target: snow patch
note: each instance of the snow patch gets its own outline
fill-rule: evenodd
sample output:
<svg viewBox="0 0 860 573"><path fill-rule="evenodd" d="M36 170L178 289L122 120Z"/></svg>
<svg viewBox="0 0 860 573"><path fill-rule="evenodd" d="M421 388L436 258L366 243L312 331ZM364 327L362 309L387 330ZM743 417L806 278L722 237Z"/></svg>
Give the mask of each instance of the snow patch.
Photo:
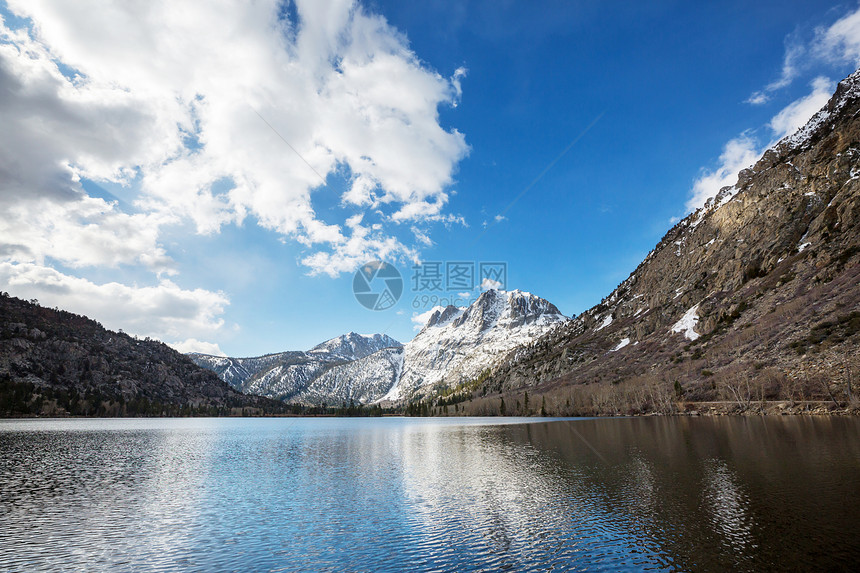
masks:
<svg viewBox="0 0 860 573"><path fill-rule="evenodd" d="M630 338L626 337L619 342L617 346L616 346L610 351L612 352L617 351L626 346L630 343Z"/></svg>
<svg viewBox="0 0 860 573"><path fill-rule="evenodd" d="M685 313L680 320L673 325L670 332L675 333L683 333L686 338L692 341L694 341L699 338L699 334L695 332L695 328L699 320L698 313L699 304L696 304Z"/></svg>
<svg viewBox="0 0 860 573"><path fill-rule="evenodd" d="M610 314L606 316L606 317L602 323L599 327L595 329L595 333L596 332L608 326L612 323L612 315Z"/></svg>

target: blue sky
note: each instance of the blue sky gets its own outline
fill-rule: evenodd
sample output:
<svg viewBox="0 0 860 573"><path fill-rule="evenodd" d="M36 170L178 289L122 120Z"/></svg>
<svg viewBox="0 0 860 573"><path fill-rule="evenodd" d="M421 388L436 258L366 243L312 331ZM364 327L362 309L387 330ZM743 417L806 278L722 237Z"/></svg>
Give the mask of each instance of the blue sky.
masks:
<svg viewBox="0 0 860 573"><path fill-rule="evenodd" d="M670 226L822 105L837 81L854 70L860 59L860 12L854 3L800 2L421 2L261 2L245 7L199 3L186 11L156 2L95 11L84 2L10 0L1 4L0 85L13 95L0 102L0 173L10 173L0 185L0 289L93 317L114 329L160 338L180 348L245 356L307 347L345 332L384 332L404 342L415 334L413 318L442 298L468 301L482 290L413 291L413 262L506 262L508 286L544 296L570 317L597 303L634 269ZM382 312L358 305L351 291L354 269L377 256L400 268L407 288L397 305Z"/></svg>

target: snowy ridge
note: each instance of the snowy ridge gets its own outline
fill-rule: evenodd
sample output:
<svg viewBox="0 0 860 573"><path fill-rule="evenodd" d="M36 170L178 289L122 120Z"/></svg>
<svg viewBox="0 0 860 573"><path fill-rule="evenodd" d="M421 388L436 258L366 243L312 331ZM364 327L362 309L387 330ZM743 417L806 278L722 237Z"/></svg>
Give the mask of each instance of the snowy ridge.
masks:
<svg viewBox="0 0 860 573"><path fill-rule="evenodd" d="M235 388L245 393L290 401L299 396L318 378L334 367L367 357L385 348L400 348L402 344L385 334L362 335L351 332L326 341L306 351L292 351L250 358L226 358L193 353L188 356L197 364L213 371Z"/></svg>
<svg viewBox="0 0 860 573"><path fill-rule="evenodd" d="M403 347L393 347L383 349L363 358L332 367L319 376L294 397L296 401L308 404L321 404L338 405L351 402L365 404L377 400L391 389L400 377L403 364Z"/></svg>
<svg viewBox="0 0 860 573"><path fill-rule="evenodd" d="M239 391L243 391L244 383L258 373L289 360L304 353L298 352L284 352L257 357L241 358L235 358L209 355L197 353L189 353L188 356L198 365L213 371L223 380Z"/></svg>
<svg viewBox="0 0 860 573"><path fill-rule="evenodd" d="M796 149L802 149L809 143L812 136L821 131L827 120L839 113L850 100L860 97L860 70L857 70L839 83L833 98L802 127L794 133L785 137L778 143L777 147L785 146Z"/></svg>
<svg viewBox="0 0 860 573"><path fill-rule="evenodd" d="M523 291L501 291L492 289L483 293L471 306L464 308L451 306L433 309L424 327L415 338L404 346L403 371L397 384L383 398L394 401L406 399L417 393L424 392L439 384L450 387L479 376L483 370L497 365L511 352L534 341L555 326L568 320L556 307L544 299Z"/></svg>
<svg viewBox="0 0 860 573"><path fill-rule="evenodd" d="M384 334L370 334L364 335L351 332L321 343L310 349L307 353L322 353L340 357L346 360L353 360L367 356L381 349L391 347L400 347L401 343Z"/></svg>
<svg viewBox="0 0 860 573"><path fill-rule="evenodd" d="M193 354L189 356L200 365L211 369L243 392L299 403L339 405L350 402L369 403L386 399L397 401L409 398L418 392L429 392L437 383L452 386L477 377L486 369L497 365L510 354L531 343L568 319L546 300L527 292L490 290L485 292L469 307L437 307L428 312L425 325L416 337L405 346L384 334L360 335L353 332L328 340L306 351L287 352L254 358L228 358Z"/></svg>

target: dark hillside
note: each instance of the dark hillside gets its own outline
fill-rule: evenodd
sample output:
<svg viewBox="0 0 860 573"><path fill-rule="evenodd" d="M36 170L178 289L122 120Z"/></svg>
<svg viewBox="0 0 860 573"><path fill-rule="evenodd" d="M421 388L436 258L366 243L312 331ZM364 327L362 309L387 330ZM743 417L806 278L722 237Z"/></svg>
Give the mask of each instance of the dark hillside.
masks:
<svg viewBox="0 0 860 573"><path fill-rule="evenodd" d="M97 415L120 416L153 415L213 415L274 413L282 407L277 403L263 398L246 396L235 391L213 373L194 364L189 358L158 341L148 339L140 340L120 332L112 332L86 317L60 310L41 307L35 301L27 302L2 293L0 297L0 416L17 415Z"/></svg>

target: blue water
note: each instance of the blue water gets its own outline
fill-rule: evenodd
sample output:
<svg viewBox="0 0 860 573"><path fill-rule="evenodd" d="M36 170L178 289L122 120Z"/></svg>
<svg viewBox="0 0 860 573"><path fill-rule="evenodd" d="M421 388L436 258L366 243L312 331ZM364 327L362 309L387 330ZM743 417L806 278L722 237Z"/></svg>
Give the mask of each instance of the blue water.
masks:
<svg viewBox="0 0 860 573"><path fill-rule="evenodd" d="M622 419L553 421L481 419L280 419L22 420L0 421L0 570L161 571L336 571L757 570L799 566L847 566L860 558L856 533L860 516L860 420L758 419Z"/></svg>

